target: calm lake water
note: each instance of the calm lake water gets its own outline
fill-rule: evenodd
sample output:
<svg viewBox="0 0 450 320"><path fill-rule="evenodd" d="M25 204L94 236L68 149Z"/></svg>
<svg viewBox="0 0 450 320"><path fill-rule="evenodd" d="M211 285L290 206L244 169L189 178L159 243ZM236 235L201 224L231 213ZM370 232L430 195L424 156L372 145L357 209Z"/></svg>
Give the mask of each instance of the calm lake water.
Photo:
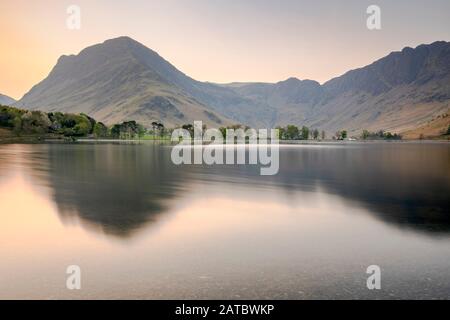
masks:
<svg viewBox="0 0 450 320"><path fill-rule="evenodd" d="M171 147L152 143L134 144L84 144L0 145L0 299L28 298L37 299L79 298L96 299L122 298L129 299L341 299L345 298L382 299L411 298L415 299L450 298L450 143L397 143L290 145L280 147L280 170L277 176L260 176L258 166L173 166L170 157ZM66 267L79 264L82 271L82 289L77 291L66 290ZM366 268L371 265L381 266L381 290L368 290Z"/></svg>

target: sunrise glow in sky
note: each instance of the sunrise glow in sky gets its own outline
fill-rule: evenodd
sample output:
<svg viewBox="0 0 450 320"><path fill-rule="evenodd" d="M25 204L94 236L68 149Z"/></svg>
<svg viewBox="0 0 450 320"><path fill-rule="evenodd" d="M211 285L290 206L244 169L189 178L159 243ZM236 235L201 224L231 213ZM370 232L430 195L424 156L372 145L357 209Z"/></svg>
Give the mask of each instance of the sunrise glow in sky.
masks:
<svg viewBox="0 0 450 320"><path fill-rule="evenodd" d="M0 5L0 92L19 99L35 84L45 78L62 54L76 54L87 46L115 37L127 35L156 51L183 72L198 80L224 83L235 81L253 81L276 82L291 77L316 80L324 82L349 70L366 65L394 51L440 40L450 41L450 0L433 0L429 1L421 0L349 0L345 1L331 0L322 1L304 0L164 0L130 0L126 1L86 0L1 0ZM377 4L382 10L382 30L371 31L366 28L367 6ZM67 7L73 3L81 8L81 30L70 30L66 27Z"/></svg>

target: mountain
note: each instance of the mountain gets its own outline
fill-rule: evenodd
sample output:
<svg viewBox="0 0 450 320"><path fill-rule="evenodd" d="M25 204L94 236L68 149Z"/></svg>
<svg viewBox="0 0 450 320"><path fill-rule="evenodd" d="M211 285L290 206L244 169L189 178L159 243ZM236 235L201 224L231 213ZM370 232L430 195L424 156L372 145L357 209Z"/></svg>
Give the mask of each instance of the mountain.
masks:
<svg viewBox="0 0 450 320"><path fill-rule="evenodd" d="M309 110L307 122L313 126L322 126L335 130L344 127L352 131L364 128L375 130L381 129L402 132L419 126L433 118L448 111L450 107L450 42L436 42L430 45L421 45L414 49L406 48L399 52L394 52L366 67L348 72L342 76L331 80L323 85L324 92L322 98Z"/></svg>
<svg viewBox="0 0 450 320"><path fill-rule="evenodd" d="M0 95L0 105L11 105L15 103L16 101L16 100L8 96L1 94Z"/></svg>
<svg viewBox="0 0 450 320"><path fill-rule="evenodd" d="M397 132L402 132L415 128L448 111L450 104L450 43L441 41L428 45L421 45L414 49L406 48L399 52L394 52L368 66L348 72L321 85L311 80L300 80L293 78L274 84L255 83L251 84L230 84L230 86L243 97L257 101L259 106L272 112L271 117L266 117L267 124L271 126L292 123L301 124L326 130L333 133L344 128L355 134L363 129L376 130L382 129Z"/></svg>
<svg viewBox="0 0 450 320"><path fill-rule="evenodd" d="M450 43L442 41L394 52L368 66L348 72L321 85L315 81L292 78L276 83L241 83L217 84L197 81L184 74L156 53L130 38L120 37L85 49L76 56L62 56L46 79L31 89L16 105L23 107L49 111L84 112L104 122L111 123L129 119L134 119L144 123L160 120L167 125L177 125L197 120L203 120L213 126L235 123L241 123L260 128L288 124L305 125L325 130L333 133L337 130L346 129L355 134L363 129L403 132L422 126L436 117L449 111L450 93Z"/></svg>
<svg viewBox="0 0 450 320"><path fill-rule="evenodd" d="M148 125L153 121L158 120L169 126L192 122L194 120L203 120L206 124L216 126L225 124L230 122L226 118L212 111L196 99L189 91L198 92L197 83L179 71L156 53L137 42L127 37L120 37L85 49L75 56L61 56L47 78L32 88L16 105L20 107L45 111L84 112L97 119L110 124L126 120L135 120Z"/></svg>

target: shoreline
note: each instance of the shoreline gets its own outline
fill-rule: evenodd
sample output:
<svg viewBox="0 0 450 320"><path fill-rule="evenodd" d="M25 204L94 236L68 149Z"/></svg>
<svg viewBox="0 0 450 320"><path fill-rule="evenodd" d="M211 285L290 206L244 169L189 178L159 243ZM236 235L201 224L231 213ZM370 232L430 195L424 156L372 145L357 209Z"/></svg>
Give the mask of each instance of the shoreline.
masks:
<svg viewBox="0 0 450 320"><path fill-rule="evenodd" d="M59 143L63 144L86 143L137 143L156 143L177 144L169 139L154 139L150 140L126 139L74 139L74 140L50 137L45 137L27 136L25 137L11 137L4 139L0 139L0 145L15 144L48 144ZM402 140L356 140L352 141L346 140L341 141L333 140L323 140L319 141L307 140L280 140L278 145L331 145L346 145L365 144L388 143L450 143L450 138L445 139L426 139L418 140L420 139Z"/></svg>

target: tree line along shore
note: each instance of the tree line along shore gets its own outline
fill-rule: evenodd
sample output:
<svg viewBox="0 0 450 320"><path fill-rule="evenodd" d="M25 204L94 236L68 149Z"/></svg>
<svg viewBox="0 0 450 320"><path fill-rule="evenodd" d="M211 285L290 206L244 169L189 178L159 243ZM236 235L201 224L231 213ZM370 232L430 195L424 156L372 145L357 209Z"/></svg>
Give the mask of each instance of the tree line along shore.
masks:
<svg viewBox="0 0 450 320"><path fill-rule="evenodd" d="M166 128L162 122L152 122L151 127L147 127L132 120L108 126L83 113L77 114L54 112L31 111L7 106L0 106L0 140L26 141L49 139L60 139L70 141L74 141L79 138L106 139L136 139L143 140L170 139L172 132L175 128ZM330 137L324 130L312 129L305 126L288 125L284 127L278 127L280 140L348 140L398 140L402 139L401 135L384 131L372 132L365 130L357 137L349 137L347 130L340 130ZM245 129L249 128L239 124L219 129L225 137L227 129ZM186 124L179 127L193 132L193 124ZM450 125L446 134L450 134Z"/></svg>

